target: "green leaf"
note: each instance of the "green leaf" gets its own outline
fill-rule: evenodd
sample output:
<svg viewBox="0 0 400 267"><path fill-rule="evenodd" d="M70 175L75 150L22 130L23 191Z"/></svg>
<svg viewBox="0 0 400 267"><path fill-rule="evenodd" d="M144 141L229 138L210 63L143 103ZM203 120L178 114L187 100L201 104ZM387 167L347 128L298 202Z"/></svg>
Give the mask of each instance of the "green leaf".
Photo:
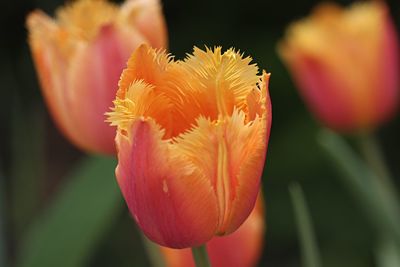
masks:
<svg viewBox="0 0 400 267"><path fill-rule="evenodd" d="M107 230L117 217L123 207L119 190L116 183L114 172L116 163L113 159L98 156L85 159L66 181L65 185L39 219L35 223L26 237L25 242L18 257L20 261L16 266L21 267L42 267L46 266L69 267L76 267L83 266L91 255L103 233Z"/></svg>
<svg viewBox="0 0 400 267"><path fill-rule="evenodd" d="M398 204L392 190L389 189L368 167L364 162L360 160L357 156L340 136L328 130L323 130L319 136L319 142L322 147L337 165L343 174L339 176L344 184L353 195L363 209L369 220L378 232L389 232L400 245L400 213Z"/></svg>
<svg viewBox="0 0 400 267"><path fill-rule="evenodd" d="M312 222L310 217L306 202L303 192L299 184L295 183L289 186L289 191L290 193L296 219L298 231L300 239L302 259L303 264L301 265L304 267L320 267L321 265L319 253L315 238Z"/></svg>

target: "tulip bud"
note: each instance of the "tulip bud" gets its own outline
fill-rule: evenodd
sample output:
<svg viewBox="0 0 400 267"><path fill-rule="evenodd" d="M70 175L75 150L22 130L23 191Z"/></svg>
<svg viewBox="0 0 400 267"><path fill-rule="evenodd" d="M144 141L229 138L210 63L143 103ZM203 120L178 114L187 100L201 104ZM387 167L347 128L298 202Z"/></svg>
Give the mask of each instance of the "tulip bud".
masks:
<svg viewBox="0 0 400 267"><path fill-rule="evenodd" d="M339 131L346 132L368 130L375 127L389 119L394 113L398 104L399 88L399 71L398 42L393 23L390 19L388 9L382 1L372 1L355 4L348 9L344 10L332 4L325 4L318 7L312 16L294 24L288 29L285 41L280 44L279 51L281 56L291 71L292 75L311 111L327 126Z"/></svg>
<svg viewBox="0 0 400 267"><path fill-rule="evenodd" d="M245 222L231 235L222 237L215 237L207 243L207 249L211 264L214 267L249 267L256 266L261 254L265 227L263 215L263 206L262 199L260 196L257 200L255 207ZM162 254L163 254L168 267L195 267L195 264L193 260L191 249L172 249L164 247L160 247Z"/></svg>
<svg viewBox="0 0 400 267"><path fill-rule="evenodd" d="M131 52L142 43L149 43L160 48L166 45L166 30L158 0L133 0L125 2L121 7L101 0L78 0L58 10L55 21L40 11L34 11L27 17L27 25L29 33L29 43L45 100L57 125L69 140L83 150L110 154L116 152L114 143L115 131L104 122L104 114L112 103L118 88L117 84L122 70Z"/></svg>
<svg viewBox="0 0 400 267"><path fill-rule="evenodd" d="M254 64L250 65L251 58L246 58L232 49L222 53L220 48L202 50L195 48L194 53L182 61L175 61L163 51L156 51L143 44L134 52L122 74L113 110L109 115L109 121L117 127L116 145L118 150L118 165L116 171L117 180L128 206L136 221L148 238L161 245L174 248L181 248L197 246L205 243L216 235L222 236L234 232L245 220L253 208L259 189L271 124L271 108L267 88L269 74L258 75L258 67Z"/></svg>

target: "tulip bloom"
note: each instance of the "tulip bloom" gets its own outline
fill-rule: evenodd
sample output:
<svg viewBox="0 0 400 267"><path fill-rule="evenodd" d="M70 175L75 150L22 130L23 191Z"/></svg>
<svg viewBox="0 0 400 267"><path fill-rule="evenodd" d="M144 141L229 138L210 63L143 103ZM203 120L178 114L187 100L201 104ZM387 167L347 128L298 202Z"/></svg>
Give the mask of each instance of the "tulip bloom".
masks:
<svg viewBox="0 0 400 267"><path fill-rule="evenodd" d="M305 100L315 115L325 124L335 130L347 132L352 131L367 130L375 127L389 119L394 113L398 104L399 88L399 69L398 42L393 23L390 19L388 10L383 1L373 1L354 4L351 8L344 10L332 4L319 5L312 16L292 25L287 32L286 40L280 44L279 49L280 54L289 68Z"/></svg>
<svg viewBox="0 0 400 267"><path fill-rule="evenodd" d="M256 265L261 255L265 225L263 215L263 206L262 199L260 196L257 200L255 207L246 221L231 235L222 237L216 237L207 243L207 249L211 264L214 267L251 267ZM161 247L161 251L169 267L195 267L195 264L193 260L191 249L172 249L164 247Z"/></svg>
<svg viewBox="0 0 400 267"><path fill-rule="evenodd" d="M45 100L57 125L69 140L80 148L87 151L105 153L115 153L115 147L114 143L115 131L104 122L104 114L112 103L118 88L117 84L121 73L130 54L142 43L146 42L160 48L166 45L166 29L158 0L134 0L125 2L121 7L101 0L78 0L58 10L55 21L40 11L34 11L27 17L27 25L29 32L29 43Z"/></svg>
<svg viewBox="0 0 400 267"><path fill-rule="evenodd" d="M174 248L182 248L202 245L216 235L225 235L234 232L245 220L253 208L259 190L260 180L264 163L271 123L271 108L267 88L269 74L258 75L258 68L249 57L244 58L232 49L222 53L220 48L202 50L195 48L194 53L182 61L175 61L164 52L154 50L143 44L134 52L122 74L113 110L109 115L109 121L117 127L116 145L118 150L118 165L116 171L117 180L131 213L148 238L161 245Z"/></svg>

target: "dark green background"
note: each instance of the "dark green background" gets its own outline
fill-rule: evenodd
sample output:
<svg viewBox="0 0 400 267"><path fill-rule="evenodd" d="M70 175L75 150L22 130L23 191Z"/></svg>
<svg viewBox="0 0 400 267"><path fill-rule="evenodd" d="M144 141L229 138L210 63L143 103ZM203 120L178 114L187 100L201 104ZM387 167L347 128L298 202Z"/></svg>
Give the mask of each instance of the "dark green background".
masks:
<svg viewBox="0 0 400 267"><path fill-rule="evenodd" d="M378 240L351 196L337 178L338 173L319 147L315 138L320 127L305 108L287 72L276 55L276 43L283 35L285 27L292 21L308 14L317 1L306 0L290 1L218 1L214 0L192 1L164 0L163 4L169 31L169 45L171 53L181 59L195 45L199 47L221 45L225 48L234 47L252 56L258 66L272 73L270 87L273 109L273 123L263 181L267 213L267 231L264 251L260 266L300 266L299 251L292 209L287 188L291 181L299 181L305 192L313 219L324 266L329 267L363 267L374 266L374 250ZM0 201L2 208L1 220L6 242L6 255L11 263L17 262L24 237L37 216L49 206L65 182L63 178L84 156L61 136L48 115L42 99L26 41L25 16L31 9L40 8L51 14L63 1L54 0L26 1L2 1L0 11L0 101L0 188L3 192ZM87 261L87 266L147 266L148 264L137 230L125 207L111 218L112 223L96 242ZM392 171L396 177L400 177L400 119L398 115L394 120L379 129L378 134ZM389 3L393 16L398 24L400 20L400 3L394 1Z"/></svg>

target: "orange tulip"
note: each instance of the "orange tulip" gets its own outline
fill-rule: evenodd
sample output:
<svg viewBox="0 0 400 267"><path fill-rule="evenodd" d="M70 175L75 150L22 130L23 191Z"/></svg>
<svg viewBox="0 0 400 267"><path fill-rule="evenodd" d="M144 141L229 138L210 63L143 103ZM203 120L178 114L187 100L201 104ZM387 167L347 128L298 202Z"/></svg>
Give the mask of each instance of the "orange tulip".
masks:
<svg viewBox="0 0 400 267"><path fill-rule="evenodd" d="M288 30L286 39L279 47L279 52L290 70L305 100L315 115L326 125L336 130L343 131L350 131L367 130L375 127L389 119L394 113L398 105L399 87L399 69L398 42L393 23L390 19L388 10L383 1L367 2L354 4L351 8L344 10L332 4L327 4L319 6L311 17L294 24Z"/></svg>
<svg viewBox="0 0 400 267"><path fill-rule="evenodd" d="M271 123L271 108L267 88L269 74L258 75L258 69L255 64L249 65L251 58L244 58L232 49L222 53L220 48L202 50L195 48L194 53L182 61L175 61L164 52L154 50L143 44L136 50L128 62L127 68L123 71L113 110L109 115L109 121L117 127L116 145L118 150L118 166L116 170L117 180L128 206L136 221L148 238L161 245L174 248L181 248L197 246L209 241L213 236L232 233L243 223L252 210L259 190L260 180L264 163Z"/></svg>
<svg viewBox="0 0 400 267"><path fill-rule="evenodd" d="M251 267L256 265L261 255L265 225L263 215L263 206L262 199L260 196L257 200L255 207L246 221L231 235L222 237L216 237L207 243L207 249L211 264L214 267ZM195 264L193 260L191 249L172 249L164 247L160 247L168 267L195 267Z"/></svg>
<svg viewBox="0 0 400 267"><path fill-rule="evenodd" d="M115 131L104 122L104 114L112 103L116 93L118 80L127 60L134 49L145 41L156 47L164 47L166 43L166 29L158 0L134 0L125 2L121 7L101 0L78 0L69 5L58 10L55 21L40 11L34 11L27 17L27 25L29 32L29 42L34 61L38 74L43 94L55 122L70 141L82 149L92 152L109 153L115 153L115 147L114 143Z"/></svg>

